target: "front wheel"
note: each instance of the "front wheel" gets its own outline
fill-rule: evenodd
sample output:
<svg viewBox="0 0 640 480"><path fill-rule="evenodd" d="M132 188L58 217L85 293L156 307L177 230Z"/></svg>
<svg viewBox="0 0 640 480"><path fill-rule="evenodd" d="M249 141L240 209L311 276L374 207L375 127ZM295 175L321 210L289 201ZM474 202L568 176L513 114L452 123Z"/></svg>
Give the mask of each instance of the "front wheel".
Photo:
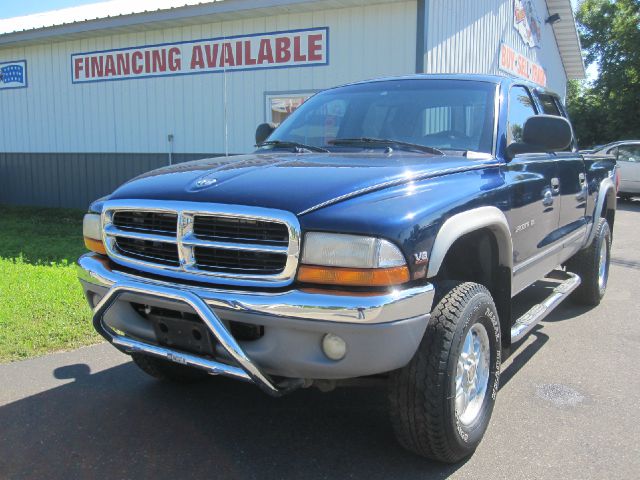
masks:
<svg viewBox="0 0 640 480"><path fill-rule="evenodd" d="M469 282L456 285L443 296L434 309L426 332L417 352L409 364L403 368L392 373L390 380L390 407L392 423L398 440L405 448L418 454L439 461L453 463L471 455L479 444L488 426L498 389L501 358L500 326L495 306L490 294L484 286Z"/></svg>

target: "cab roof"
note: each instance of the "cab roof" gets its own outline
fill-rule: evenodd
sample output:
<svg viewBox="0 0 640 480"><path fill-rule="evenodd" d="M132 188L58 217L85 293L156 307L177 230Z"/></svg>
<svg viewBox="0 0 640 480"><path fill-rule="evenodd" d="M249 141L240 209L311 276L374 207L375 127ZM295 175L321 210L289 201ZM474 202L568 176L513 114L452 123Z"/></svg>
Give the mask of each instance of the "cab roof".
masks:
<svg viewBox="0 0 640 480"><path fill-rule="evenodd" d="M424 74L413 74L398 76L383 77L354 82L334 87L332 88L337 88L344 86L363 84L382 81L431 79L438 80L456 80L492 83L497 85L501 85L505 88L513 84L524 85L535 91L560 97L557 93L553 91L527 80L503 75L479 74L459 74L455 73L441 74Z"/></svg>

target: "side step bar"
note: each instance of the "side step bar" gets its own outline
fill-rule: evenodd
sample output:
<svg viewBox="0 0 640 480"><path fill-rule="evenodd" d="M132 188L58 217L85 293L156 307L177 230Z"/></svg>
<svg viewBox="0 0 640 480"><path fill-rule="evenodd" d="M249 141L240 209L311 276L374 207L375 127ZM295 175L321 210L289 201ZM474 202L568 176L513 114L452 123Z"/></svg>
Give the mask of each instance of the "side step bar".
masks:
<svg viewBox="0 0 640 480"><path fill-rule="evenodd" d="M568 272L563 272L569 277L553 289L552 293L542 302L535 305L519 318L516 321L511 329L511 343L517 342L523 338L542 320L575 290L580 285L581 280L578 275Z"/></svg>

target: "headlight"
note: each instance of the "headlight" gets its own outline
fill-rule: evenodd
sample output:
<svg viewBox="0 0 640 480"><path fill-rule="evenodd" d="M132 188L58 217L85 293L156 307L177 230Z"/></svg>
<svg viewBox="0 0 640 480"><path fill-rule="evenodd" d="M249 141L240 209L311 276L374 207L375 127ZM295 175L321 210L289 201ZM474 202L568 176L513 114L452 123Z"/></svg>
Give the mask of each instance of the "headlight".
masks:
<svg viewBox="0 0 640 480"><path fill-rule="evenodd" d="M89 213L83 217L83 234L85 246L90 250L102 254L106 254L106 250L102 241L101 215L97 214Z"/></svg>
<svg viewBox="0 0 640 480"><path fill-rule="evenodd" d="M409 281L409 273L404 256L395 245L384 239L356 235L310 232L305 235L301 266L298 273L298 280L303 282L355 286L385 286L401 284Z"/></svg>

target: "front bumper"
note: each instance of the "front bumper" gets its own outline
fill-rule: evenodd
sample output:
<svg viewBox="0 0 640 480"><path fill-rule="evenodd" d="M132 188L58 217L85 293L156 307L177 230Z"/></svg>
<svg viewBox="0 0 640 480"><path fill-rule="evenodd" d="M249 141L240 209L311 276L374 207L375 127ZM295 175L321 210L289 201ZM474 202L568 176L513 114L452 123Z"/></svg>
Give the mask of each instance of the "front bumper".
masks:
<svg viewBox="0 0 640 480"><path fill-rule="evenodd" d="M351 293L296 289L273 292L225 289L182 284L140 276L120 268L104 257L88 253L78 260L79 276L86 296L94 309L94 328L116 347L126 353L143 353L203 369L212 374L220 374L254 382L268 393L278 395L296 382L277 385L271 376L293 379L335 379L350 378L387 372L405 366L415 353L426 329L434 295L433 286L429 284L381 293ZM197 314L216 339L215 358L196 355L159 345L150 323L132 307L132 303ZM321 347L322 338L327 332L343 337L347 345L347 354L341 361L327 359ZM229 332L229 321L262 326L264 333L259 339L238 342Z"/></svg>

